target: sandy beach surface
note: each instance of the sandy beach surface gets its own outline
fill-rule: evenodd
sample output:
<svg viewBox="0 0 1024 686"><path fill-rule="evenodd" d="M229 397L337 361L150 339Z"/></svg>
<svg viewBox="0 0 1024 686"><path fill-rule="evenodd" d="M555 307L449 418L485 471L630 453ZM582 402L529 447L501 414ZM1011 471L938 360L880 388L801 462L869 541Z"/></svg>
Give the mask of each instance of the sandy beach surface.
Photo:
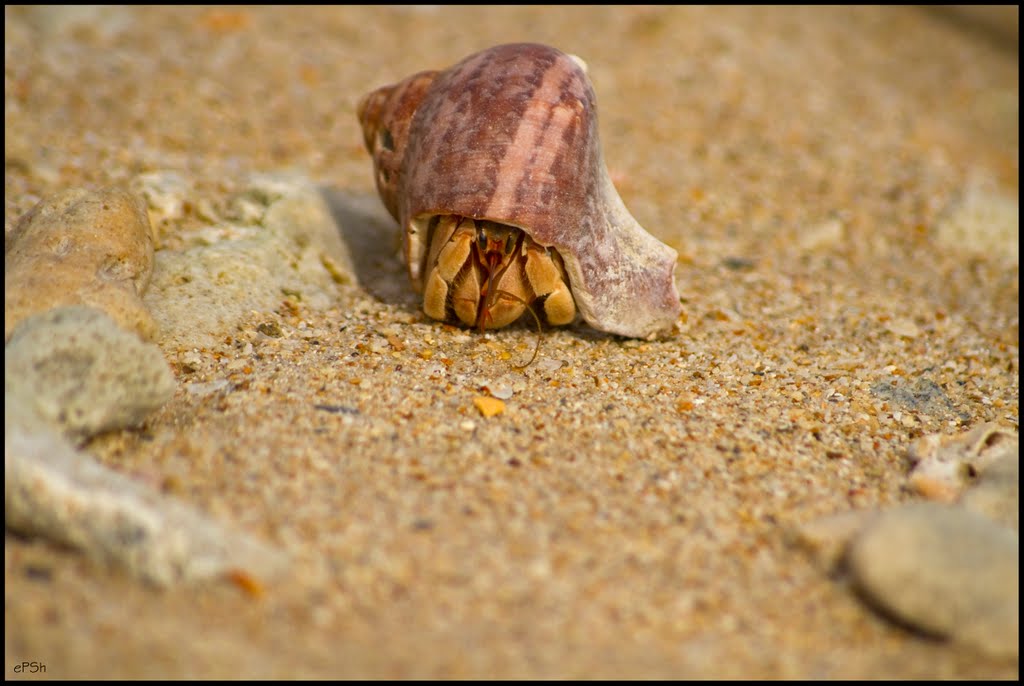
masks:
<svg viewBox="0 0 1024 686"><path fill-rule="evenodd" d="M9 678L1018 678L1018 663L910 630L885 618L792 541L798 527L830 514L890 507L922 499L907 487L909 446L928 434L954 435L989 421L1016 431L1019 410L1018 125L1017 9L979 17L919 8L475 7L382 6L325 8L6 8L5 13L5 232L44 197L69 188L172 186L166 208L149 196L157 243L153 283L144 299L161 331L154 337L178 381L173 398L138 428L96 435L83 450L105 465L287 554L287 571L267 580L245 575L156 588L111 565L39 538L8 532L5 538L5 676ZM425 317L400 260L398 228L380 206L355 110L363 94L420 70L445 68L477 50L516 40L547 43L586 60L597 98L604 157L625 204L645 228L680 253L675 275L684 310L673 337L652 342L618 338L581 324L543 331L537 361L520 371L539 338L530 320L482 335ZM319 282L294 264L295 282L229 320L212 316L269 278L243 271L247 256L214 264L205 306L180 303L169 256L215 247L244 217L237 199L265 177L309 180L330 208L353 266ZM476 400L501 398L504 412L487 417ZM26 661L45 665L45 673L15 670Z"/></svg>

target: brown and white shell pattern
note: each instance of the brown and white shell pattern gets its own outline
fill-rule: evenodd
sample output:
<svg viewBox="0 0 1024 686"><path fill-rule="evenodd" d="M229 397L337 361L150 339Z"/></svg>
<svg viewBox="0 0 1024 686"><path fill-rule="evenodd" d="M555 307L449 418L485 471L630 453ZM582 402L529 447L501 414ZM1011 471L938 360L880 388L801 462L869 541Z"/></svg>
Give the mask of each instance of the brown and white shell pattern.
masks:
<svg viewBox="0 0 1024 686"><path fill-rule="evenodd" d="M563 260L577 308L588 325L600 330L629 337L650 338L670 333L682 309L673 276L678 253L646 232L626 209L607 172L599 140L595 93L579 61L553 48L537 43L499 45L475 54L442 72L420 72L398 83L372 92L360 103L359 114L366 143L374 158L377 186L383 202L404 230L406 263L415 289L422 291L428 222L433 216L451 214L510 225L521 229L536 242L557 251Z"/></svg>

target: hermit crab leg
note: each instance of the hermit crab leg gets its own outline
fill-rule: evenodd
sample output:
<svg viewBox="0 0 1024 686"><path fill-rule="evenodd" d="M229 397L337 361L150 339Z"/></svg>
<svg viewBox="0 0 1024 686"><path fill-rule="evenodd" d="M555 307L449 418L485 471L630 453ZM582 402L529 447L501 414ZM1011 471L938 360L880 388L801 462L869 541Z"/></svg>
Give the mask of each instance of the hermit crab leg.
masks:
<svg viewBox="0 0 1024 686"><path fill-rule="evenodd" d="M513 256L505 262L503 267L495 273L496 260L500 260L503 256L492 253L488 253L488 279L485 288L484 298L479 315L479 324L481 332L484 332L486 318L490 317L490 311L495 301L500 295L520 303L529 311L537 326L538 337L533 354L529 360L523 365L513 365L517 369L524 369L532 364L538 355L543 331L542 325L539 317L529 302L511 292L493 287L500 283L505 273L523 252L524 235L520 232L517 237L513 249L506 251L504 257Z"/></svg>
<svg viewBox="0 0 1024 686"><path fill-rule="evenodd" d="M491 316L490 311L499 292L510 296L514 299L528 306L526 302L510 293L496 288L504 275L516 260L524 239L521 231L517 237L512 251L507 251L504 255L491 252L486 253L481 257L486 257L486 264L488 272L488 278L484 290L484 296L478 317L478 325L482 333L485 329L485 320ZM504 264L495 274L495 268L503 258L505 260Z"/></svg>

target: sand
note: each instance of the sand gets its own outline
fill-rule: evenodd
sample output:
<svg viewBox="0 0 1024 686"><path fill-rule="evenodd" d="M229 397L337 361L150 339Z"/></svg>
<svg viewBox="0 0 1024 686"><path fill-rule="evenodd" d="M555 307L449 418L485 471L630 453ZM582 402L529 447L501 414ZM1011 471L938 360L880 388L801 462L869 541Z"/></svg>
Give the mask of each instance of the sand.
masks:
<svg viewBox="0 0 1024 686"><path fill-rule="evenodd" d="M179 380L177 395L140 429L99 436L86 449L104 464L152 485L286 551L294 561L285 577L258 585L239 579L158 590L75 552L8 533L5 539L5 677L190 678L1018 678L1018 666L903 629L877 614L791 543L794 527L824 515L909 502L907 446L926 433L954 434L989 420L1016 429L1019 414L1018 125L1017 9L995 25L922 8L464 8L406 7L283 9L7 9L5 27L5 231L41 198L66 188L129 184L141 173L175 171L187 180L193 205L160 227L160 248L173 249L254 172L296 171L316 181L351 232L359 285L341 285L326 306L288 296L195 351L158 339ZM538 334L526 323L483 335L427 320L397 258L397 231L381 212L354 111L362 94L422 69L441 68L492 44L525 40L547 43L584 57L597 94L605 158L625 202L642 225L681 254L675 275L685 310L675 337L655 342L624 340L579 325L543 333L538 361L521 372L513 366L531 354ZM503 413L485 418L473 402L496 391L507 396ZM225 380L229 391L197 394L188 386ZM45 665L45 673L16 669L25 660Z"/></svg>

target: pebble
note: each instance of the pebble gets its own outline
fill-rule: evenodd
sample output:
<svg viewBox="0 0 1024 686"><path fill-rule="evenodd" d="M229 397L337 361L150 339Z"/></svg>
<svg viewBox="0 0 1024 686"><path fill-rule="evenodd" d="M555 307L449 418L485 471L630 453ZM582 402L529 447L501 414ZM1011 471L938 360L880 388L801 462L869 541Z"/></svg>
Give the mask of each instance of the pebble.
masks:
<svg viewBox="0 0 1024 686"><path fill-rule="evenodd" d="M548 373L556 371L566 364L564 361L548 357L545 357L538 361L536 367L542 372Z"/></svg>
<svg viewBox="0 0 1024 686"><path fill-rule="evenodd" d="M482 390L486 390L494 398L501 400L508 400L513 396L515 391L511 385L503 381L494 381L490 382L485 382L481 384Z"/></svg>
<svg viewBox="0 0 1024 686"><path fill-rule="evenodd" d="M199 397L209 396L230 386L230 382L226 379L218 379L208 382L196 382L185 384L185 390L190 394Z"/></svg>
<svg viewBox="0 0 1024 686"><path fill-rule="evenodd" d="M151 340L156 332L155 325L141 299L150 281L153 265L154 238L144 203L128 191L115 187L93 192L81 189L67 190L44 199L18 221L5 240L5 340L9 339L15 327L27 317L62 305L87 305L106 312L121 326Z"/></svg>
<svg viewBox="0 0 1024 686"><path fill-rule="evenodd" d="M336 303L338 284L356 284L355 270L347 248L328 207L314 183L303 176L280 173L256 175L232 201L226 215L229 223L217 226L215 231L200 231L193 234L193 242L179 249L158 250L152 284L145 299L159 324L162 345L183 350L215 347L227 335L236 335L238 323L253 312L272 312L279 306L284 293L297 294L306 305L322 309ZM163 197L157 210L169 202Z"/></svg>
<svg viewBox="0 0 1024 686"><path fill-rule="evenodd" d="M808 228L806 232L802 233L799 243L800 249L805 252L832 250L842 245L846 237L847 230L843 222L837 218L833 217Z"/></svg>
<svg viewBox="0 0 1024 686"><path fill-rule="evenodd" d="M961 641L992 657L1016 657L1018 653L1019 623L1019 552L1018 537L1014 532L964 508L927 502L906 505L879 513L850 544L847 561L855 586L865 598L888 614L925 633Z"/></svg>
<svg viewBox="0 0 1024 686"><path fill-rule="evenodd" d="M478 396L473 399L474 405L483 417L488 418L498 415L503 414L505 409L505 403L501 400L493 397L483 396Z"/></svg>
<svg viewBox="0 0 1024 686"><path fill-rule="evenodd" d="M943 389L932 380L921 377L911 381L897 377L890 377L873 385L870 389L871 394L905 411L917 412L934 417L965 420L969 417L957 409Z"/></svg>
<svg viewBox="0 0 1024 686"><path fill-rule="evenodd" d="M254 577L271 577L284 570L287 560L284 554L242 534L224 527L202 514L105 467L77 450L57 433L18 426L7 415L5 425L5 523L8 528L21 534L40 536L81 550L94 559L119 565L137 577L158 586L194 581L241 572Z"/></svg>
<svg viewBox="0 0 1024 686"><path fill-rule="evenodd" d="M908 451L916 464L910 476L912 489L936 502L919 502L884 511L862 510L838 513L797 526L791 540L807 552L822 570L830 574L848 572L863 597L882 612L926 633L957 640L995 658L1018 657L1019 440L1015 431L990 423L953 436L935 434L918 439Z"/></svg>
<svg viewBox="0 0 1024 686"><path fill-rule="evenodd" d="M74 442L80 442L99 432L135 426L170 399L175 389L174 377L159 348L122 329L105 313L89 307L71 306L57 308L29 318L16 328L5 349L5 395L17 404L23 405Z"/></svg>
<svg viewBox="0 0 1024 686"><path fill-rule="evenodd" d="M920 327L915 323L908 319L899 318L889 321L885 326L886 330L900 337L911 339L917 338L921 333Z"/></svg>
<svg viewBox="0 0 1024 686"><path fill-rule="evenodd" d="M992 184L978 181L969 185L953 203L946 209L936 227L935 236L938 243L963 255L978 255L994 259L1018 261L1019 249L1019 206L1016 198L1005 195L994 188Z"/></svg>
<svg viewBox="0 0 1024 686"><path fill-rule="evenodd" d="M927 498L944 502L955 502L962 492L987 470L989 466L1007 456L1020 454L1017 434L994 423L986 423L966 432L951 436L933 434L920 438L910 446L909 457L915 465L908 478L910 488ZM994 477L989 477L989 488Z"/></svg>

